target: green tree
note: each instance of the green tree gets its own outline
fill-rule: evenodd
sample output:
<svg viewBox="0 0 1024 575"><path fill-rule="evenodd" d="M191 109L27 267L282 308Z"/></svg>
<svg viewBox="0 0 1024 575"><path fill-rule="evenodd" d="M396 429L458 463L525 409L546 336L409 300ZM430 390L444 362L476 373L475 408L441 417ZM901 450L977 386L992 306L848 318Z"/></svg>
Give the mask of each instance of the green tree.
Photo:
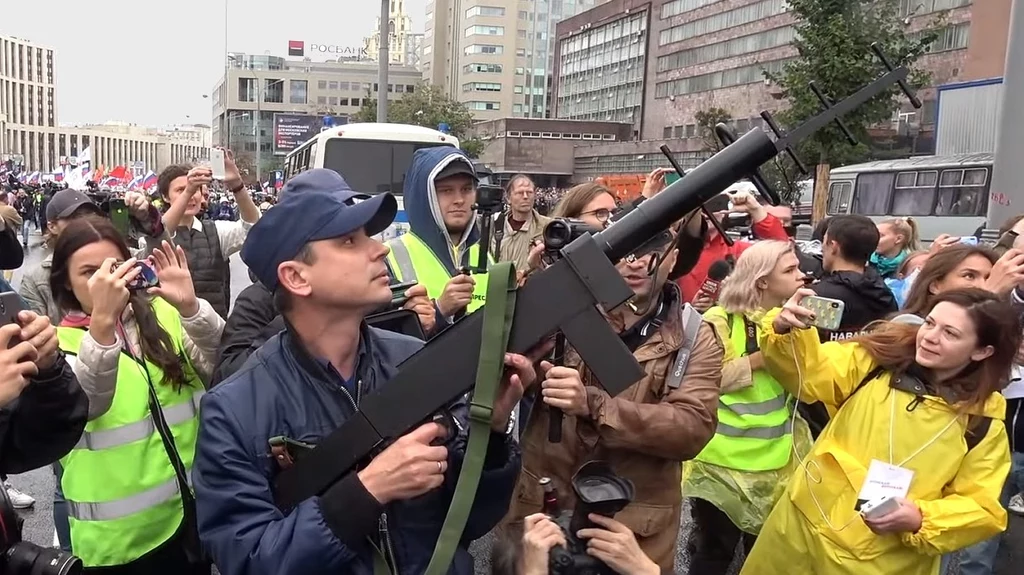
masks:
<svg viewBox="0 0 1024 575"><path fill-rule="evenodd" d="M473 123L472 117L465 105L444 93L441 88L421 81L415 88L413 93L403 94L402 98L389 102L387 121L392 123L411 124L436 129L441 124L447 124L450 133L459 139L463 149L472 157L478 157L483 150L484 144L480 139L469 137L469 131ZM377 118L377 107L376 96L368 93L359 112L353 116L353 120L359 122L375 122Z"/></svg>
<svg viewBox="0 0 1024 575"><path fill-rule="evenodd" d="M695 119L698 137L702 140L703 146L703 150L710 154L717 153L722 147L714 131L716 125L720 123L730 124L733 119L732 115L724 108L713 107L706 110L702 110L695 113Z"/></svg>
<svg viewBox="0 0 1024 575"><path fill-rule="evenodd" d="M909 82L915 89L927 83L929 75L912 67L937 36L933 33L909 36L899 12L900 0L787 0L790 9L797 19L795 45L799 56L786 63L779 73L765 73L768 79L779 87L790 107L779 115L780 124L792 127L819 113L823 107L808 86L812 80L833 102L847 97L879 77L884 69L869 47L876 41L894 64L911 67ZM829 165L839 165L863 160L868 155L869 128L890 119L893 112L901 106L902 94L895 86L842 117L859 144L853 147L834 124L828 125L803 143L797 151L805 162L817 164L815 195L816 219L823 215Z"/></svg>

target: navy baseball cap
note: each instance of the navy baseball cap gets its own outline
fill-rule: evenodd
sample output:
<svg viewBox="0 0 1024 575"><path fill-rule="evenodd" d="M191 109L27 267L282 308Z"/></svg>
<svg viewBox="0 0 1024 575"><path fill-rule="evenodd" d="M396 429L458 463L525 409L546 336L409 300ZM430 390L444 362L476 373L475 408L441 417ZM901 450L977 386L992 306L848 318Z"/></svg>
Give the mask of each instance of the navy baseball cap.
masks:
<svg viewBox="0 0 1024 575"><path fill-rule="evenodd" d="M278 284L277 270L279 265L294 258L307 243L344 236L363 228L368 235L378 235L391 224L397 213L397 200L389 193L371 196L353 191L339 174L328 169L312 169L296 176L282 190L281 201L266 212L250 230L241 251L241 258L261 283L273 292Z"/></svg>

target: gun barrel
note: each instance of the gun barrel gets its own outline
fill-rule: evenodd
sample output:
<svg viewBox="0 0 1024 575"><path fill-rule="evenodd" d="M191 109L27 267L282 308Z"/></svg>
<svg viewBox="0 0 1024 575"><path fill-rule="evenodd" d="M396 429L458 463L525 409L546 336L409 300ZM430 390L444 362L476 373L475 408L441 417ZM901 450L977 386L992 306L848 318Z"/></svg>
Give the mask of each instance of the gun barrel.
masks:
<svg viewBox="0 0 1024 575"><path fill-rule="evenodd" d="M753 129L650 199L640 204L636 209L595 236L598 245L612 262L616 262L631 253L684 216L696 209L737 181L752 174L757 168L778 154L775 144L766 133L759 129Z"/></svg>

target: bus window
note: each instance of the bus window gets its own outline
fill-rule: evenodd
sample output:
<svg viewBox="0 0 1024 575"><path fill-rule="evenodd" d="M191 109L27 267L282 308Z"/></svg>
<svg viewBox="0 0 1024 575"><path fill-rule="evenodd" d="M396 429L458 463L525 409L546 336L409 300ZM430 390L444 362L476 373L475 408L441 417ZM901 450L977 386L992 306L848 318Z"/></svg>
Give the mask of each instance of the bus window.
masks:
<svg viewBox="0 0 1024 575"><path fill-rule="evenodd" d="M327 141L324 153L324 167L338 172L355 191L370 194L389 192L398 195L402 193L407 170L411 164L413 153L420 148L451 145L440 142L436 143L362 140L342 138L334 138Z"/></svg>
<svg viewBox="0 0 1024 575"><path fill-rule="evenodd" d="M935 212L939 215L984 216L987 209L987 196L986 189L988 170L983 168L943 170L939 182L939 197Z"/></svg>
<svg viewBox="0 0 1024 575"><path fill-rule="evenodd" d="M848 209L853 186L851 182L834 182L830 184L827 208L826 212L831 215L836 214L846 214Z"/></svg>
<svg viewBox="0 0 1024 575"><path fill-rule="evenodd" d="M869 173L858 175L856 182L856 191L853 204L853 213L865 215L887 215L890 197L895 177L894 173Z"/></svg>
<svg viewBox="0 0 1024 575"><path fill-rule="evenodd" d="M907 216L931 215L935 201L937 179L938 175L936 171L926 171L922 172L902 172L897 174L893 193L891 213L894 215Z"/></svg>

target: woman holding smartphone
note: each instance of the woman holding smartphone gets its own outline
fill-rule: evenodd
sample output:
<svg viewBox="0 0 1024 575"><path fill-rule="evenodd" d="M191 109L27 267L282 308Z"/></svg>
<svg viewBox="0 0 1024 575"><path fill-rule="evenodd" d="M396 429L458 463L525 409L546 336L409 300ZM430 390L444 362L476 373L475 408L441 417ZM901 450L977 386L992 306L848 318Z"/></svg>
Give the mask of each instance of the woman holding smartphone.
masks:
<svg viewBox="0 0 1024 575"><path fill-rule="evenodd" d="M198 403L212 367L224 322L207 302L196 297L184 252L164 242L145 263L131 258L124 240L109 221L85 218L70 223L55 245L50 283L55 300L66 316L58 330L59 341L89 399L89 422L77 447L61 460L64 470L62 485L69 507L72 547L90 573L129 574L209 574L211 569L201 554L194 522L195 504L188 483L198 428Z"/></svg>
<svg viewBox="0 0 1024 575"><path fill-rule="evenodd" d="M933 298L922 325L879 321L867 333L846 342L821 342L813 326L815 315L802 301L813 292L801 288L781 309L769 313L761 323L760 347L765 367L781 384L805 401L822 401L834 414L809 453L796 454L803 459L780 502L773 508L741 572L769 575L797 573L930 575L939 572L940 557L988 538L1006 529L1007 517L999 498L1010 467L1009 444L1004 424L1006 405L999 391L1006 386L1021 339L1021 324L1010 304L983 289L969 288L946 291Z"/></svg>

